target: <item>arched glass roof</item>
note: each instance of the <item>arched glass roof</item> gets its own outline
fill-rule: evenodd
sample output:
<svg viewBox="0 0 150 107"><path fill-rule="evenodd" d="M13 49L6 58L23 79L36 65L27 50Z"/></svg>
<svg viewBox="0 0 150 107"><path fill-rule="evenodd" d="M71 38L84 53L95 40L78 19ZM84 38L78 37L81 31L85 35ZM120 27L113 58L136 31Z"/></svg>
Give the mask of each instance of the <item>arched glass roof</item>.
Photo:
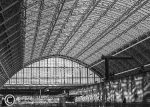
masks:
<svg viewBox="0 0 150 107"><path fill-rule="evenodd" d="M100 78L93 72L87 68L82 65L67 59L59 58L49 58L47 59L41 60L30 65L21 70L10 79L6 84L7 85L44 85L48 86L49 85L74 85L89 84L93 84L99 82L100 82Z"/></svg>
<svg viewBox="0 0 150 107"><path fill-rule="evenodd" d="M37 60L42 59L46 57L60 55L66 56L87 64L89 68L93 69L97 74L104 77L105 69L104 61L101 57L102 55L119 56L132 56L134 59L131 61L128 60L124 61L119 60L110 62L110 73L117 74L123 72L131 71L137 68L142 65L149 66L150 64L150 8L150 0L0 0L0 78L0 87L17 72L21 69L26 65Z"/></svg>

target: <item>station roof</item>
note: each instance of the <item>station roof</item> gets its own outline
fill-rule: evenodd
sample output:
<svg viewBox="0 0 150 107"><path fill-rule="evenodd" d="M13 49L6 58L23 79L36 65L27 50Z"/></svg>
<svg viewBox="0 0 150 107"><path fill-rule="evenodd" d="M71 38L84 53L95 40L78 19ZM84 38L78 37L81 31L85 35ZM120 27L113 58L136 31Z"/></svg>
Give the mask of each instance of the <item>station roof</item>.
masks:
<svg viewBox="0 0 150 107"><path fill-rule="evenodd" d="M102 55L109 56L131 56L134 58L131 60L114 60L110 62L110 72L115 74L127 71L131 71L136 68L142 66L148 67L150 63L150 0L23 0L0 0L0 77L0 87L10 78L17 72L26 66L38 60L53 56L54 57L58 56L67 58L82 63L86 66L92 69L101 77L103 77L105 71L104 60L101 59Z"/></svg>

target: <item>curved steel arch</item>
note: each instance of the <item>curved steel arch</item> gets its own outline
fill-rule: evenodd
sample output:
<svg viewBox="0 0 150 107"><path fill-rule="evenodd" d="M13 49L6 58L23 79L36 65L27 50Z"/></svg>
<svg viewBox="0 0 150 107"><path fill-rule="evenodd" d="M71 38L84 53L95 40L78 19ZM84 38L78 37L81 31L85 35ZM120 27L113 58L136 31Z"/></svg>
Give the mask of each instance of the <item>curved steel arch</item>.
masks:
<svg viewBox="0 0 150 107"><path fill-rule="evenodd" d="M72 58L72 57L61 55L49 55L51 56L46 56L32 60L24 64L24 68L25 67L41 60L42 60L50 58L57 58L55 57L60 58L67 59L82 65L86 67L90 66L89 65L77 59Z"/></svg>
<svg viewBox="0 0 150 107"><path fill-rule="evenodd" d="M25 63L23 68L34 63L39 61L42 60L50 58L56 58L54 57L66 59L77 63L87 68L98 75L100 77L102 77L101 73L97 70L89 67L89 65L77 59L72 58L72 57L61 55L49 55L51 56L46 56L32 60L29 62Z"/></svg>

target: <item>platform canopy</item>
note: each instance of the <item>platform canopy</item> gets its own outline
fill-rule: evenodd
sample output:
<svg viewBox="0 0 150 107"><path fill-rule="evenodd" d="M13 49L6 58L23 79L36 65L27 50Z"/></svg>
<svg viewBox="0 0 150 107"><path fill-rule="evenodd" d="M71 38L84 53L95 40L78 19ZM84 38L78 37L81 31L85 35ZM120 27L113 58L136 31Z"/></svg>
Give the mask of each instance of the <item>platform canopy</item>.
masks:
<svg viewBox="0 0 150 107"><path fill-rule="evenodd" d="M150 0L0 0L0 87L10 78L16 73L23 68L41 59L52 57L56 57L63 56L76 61L80 63L84 63L86 67L87 67L94 71L99 77L103 77L105 71L104 62L101 58L102 55L123 56L132 56L134 60L115 60L110 62L110 72L115 74L127 71L131 71L141 66L147 67L150 63Z"/></svg>

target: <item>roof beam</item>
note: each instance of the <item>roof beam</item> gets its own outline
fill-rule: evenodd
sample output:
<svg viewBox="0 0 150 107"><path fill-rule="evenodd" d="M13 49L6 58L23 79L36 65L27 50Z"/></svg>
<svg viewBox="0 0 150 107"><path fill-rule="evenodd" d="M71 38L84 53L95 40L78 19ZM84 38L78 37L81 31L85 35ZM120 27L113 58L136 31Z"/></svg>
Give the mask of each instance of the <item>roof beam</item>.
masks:
<svg viewBox="0 0 150 107"><path fill-rule="evenodd" d="M1 57L6 54L6 53L12 49L13 52L14 49L13 48L15 47L19 44L21 43L19 42L17 43L16 43L10 46L8 50L8 47L7 50L3 52L0 56ZM4 50L3 49L4 49L8 46L4 47L2 50L1 48L0 52ZM19 45L19 46L20 46L21 45ZM17 48L15 48L15 49L16 49Z"/></svg>
<svg viewBox="0 0 150 107"><path fill-rule="evenodd" d="M38 15L36 25L34 38L31 52L30 60L32 60L32 59L34 52L36 41L39 31L39 27L41 22L42 14L42 12L44 8L44 0L40 0L39 5Z"/></svg>
<svg viewBox="0 0 150 107"><path fill-rule="evenodd" d="M3 69L3 70L6 75L9 80L10 78L8 74L7 71L4 66L2 62L1 61L0 59L0 65Z"/></svg>
<svg viewBox="0 0 150 107"><path fill-rule="evenodd" d="M143 53L142 53L138 47L133 47L133 51L134 50L142 56L145 60L150 61L150 57L147 56Z"/></svg>
<svg viewBox="0 0 150 107"><path fill-rule="evenodd" d="M66 19L65 20L65 21L62 26L61 29L60 31L59 29L59 32L54 41L48 53L50 54L50 53L54 47L58 39L59 37L60 39L61 34L67 23L69 19L72 15L73 11L76 7L79 0L76 0L72 7L72 8L69 13Z"/></svg>
<svg viewBox="0 0 150 107"><path fill-rule="evenodd" d="M127 51L124 51L131 56L133 57L134 61L136 61L138 64L143 65L140 59L138 59L140 58L135 55L135 51L134 51L131 49ZM130 51L130 52L129 53L129 51Z"/></svg>
<svg viewBox="0 0 150 107"><path fill-rule="evenodd" d="M103 54L101 58L104 59L105 63L105 74L104 78L106 81L109 80L110 74L110 72L109 69L110 71L109 66L110 68L109 62L115 60L122 60L133 59L130 57L121 57L117 56L119 57L115 56L103 56ZM123 70L122 69L120 66L119 67L117 63L117 68L121 69L119 71ZM113 64L115 64L114 62Z"/></svg>
<svg viewBox="0 0 150 107"><path fill-rule="evenodd" d="M15 63L19 62L18 66L19 64L20 66L21 62L20 64L21 60L17 60L21 58L21 57L16 56L11 60L7 59L9 60L5 60L2 62L6 65L5 66L12 64L14 65Z"/></svg>
<svg viewBox="0 0 150 107"><path fill-rule="evenodd" d="M24 66L27 66L35 62L45 59L57 57L70 60L84 66L88 68L88 65L85 63L80 61L80 60L72 58L72 57L61 55L49 55L51 56L46 56L39 59L39 58L36 59L24 64Z"/></svg>
<svg viewBox="0 0 150 107"><path fill-rule="evenodd" d="M100 73L100 69L92 68L91 68L94 72L95 73L101 78L101 76L102 78L104 74L101 72Z"/></svg>
<svg viewBox="0 0 150 107"><path fill-rule="evenodd" d="M18 62L13 62L6 66L7 68L7 72L8 70L10 74L11 73L13 73L19 69L23 68L21 67L23 66L18 63L22 63L20 61ZM9 74L10 78L12 76ZM13 64L12 65L12 63L13 63ZM14 64L16 65L13 65Z"/></svg>
<svg viewBox="0 0 150 107"><path fill-rule="evenodd" d="M117 65L116 61L109 61L110 65L109 63L109 69L110 67L109 71L113 71L110 73L114 73L118 71L121 71L122 68L121 67Z"/></svg>
<svg viewBox="0 0 150 107"><path fill-rule="evenodd" d="M111 24L110 26L101 33L99 35L101 36L98 36L94 39L82 50L77 54L73 57L76 58L77 58L82 55L82 54L93 46L108 34L118 26L124 21L132 15L143 6L147 3L148 3L149 0L147 0L143 2L142 1L144 0L140 0L136 2L131 8L127 9L127 11L126 11L118 18L112 23Z"/></svg>
<svg viewBox="0 0 150 107"><path fill-rule="evenodd" d="M121 64L123 67L124 68L131 68L129 67L133 68L134 66L128 62L132 62L127 60L122 61L118 60L116 61Z"/></svg>
<svg viewBox="0 0 150 107"><path fill-rule="evenodd" d="M143 41L142 46L148 50L150 50L150 43L148 42L144 42ZM150 36L150 35L146 35L149 36Z"/></svg>
<svg viewBox="0 0 150 107"><path fill-rule="evenodd" d="M27 8L28 9L35 5L39 3L41 1L36 1L33 3L28 5ZM26 1L27 1L28 0L26 0Z"/></svg>
<svg viewBox="0 0 150 107"><path fill-rule="evenodd" d="M21 58L17 57L15 59L10 62L10 61L6 62L2 62L5 64L4 65L8 68L6 69L12 71L12 67L12 66L9 65L15 64L15 66L23 66L19 64L21 64L21 63L22 62L17 60ZM14 68L17 69L17 67L15 67L13 68L14 70ZM18 64L16 64L17 62Z"/></svg>
<svg viewBox="0 0 150 107"><path fill-rule="evenodd" d="M79 29L82 25L84 22L92 12L99 3L101 0L96 1L94 0L95 1L91 2L90 6L88 7L82 15L81 17L76 24L74 28L71 32L70 34L61 47L58 51L57 54L61 54L60 53L71 39Z"/></svg>
<svg viewBox="0 0 150 107"><path fill-rule="evenodd" d="M20 62L19 65L21 64L22 65L23 60L21 60L19 59L23 57L15 56L11 58L10 58L6 60L5 58L3 61L3 63L10 65L8 64L14 64L16 62Z"/></svg>
<svg viewBox="0 0 150 107"><path fill-rule="evenodd" d="M103 48L107 46L117 39L118 38L122 36L122 35L126 33L131 29L133 28L140 23L150 16L150 14L147 15L143 17L143 18L136 22L128 28L121 33L119 34L114 38L106 43L95 51L93 52L83 59L83 62L85 60L94 54L98 52L103 49Z"/></svg>
<svg viewBox="0 0 150 107"><path fill-rule="evenodd" d="M150 36L148 36L148 37L140 41L139 41L136 43L120 51L113 55L111 56L115 56L123 52L124 52L129 49L139 44L140 44L145 41L150 39ZM99 59L98 61L94 61L96 62L90 65L92 66L89 67L93 67L103 62L104 60Z"/></svg>
<svg viewBox="0 0 150 107"><path fill-rule="evenodd" d="M0 22L0 26L1 26L12 19L13 18L21 13L19 10L17 13L16 13L12 16L6 20L1 23Z"/></svg>
<svg viewBox="0 0 150 107"><path fill-rule="evenodd" d="M2 60L6 60L6 61L14 59L14 57L20 57L18 56L20 51L21 54L21 50L18 50L17 48L17 52L15 51L14 53L8 54L12 56L8 56L7 54L7 57L2 58Z"/></svg>
<svg viewBox="0 0 150 107"><path fill-rule="evenodd" d="M46 47L52 33L56 24L60 14L64 5L65 1L66 0L59 0L59 1L56 7L55 8L55 12L53 16L52 20L49 26L49 28L46 35L42 48L40 53L40 57L41 57ZM56 41L54 39L53 45ZM53 46L50 47L50 48L51 49ZM55 37L55 39L56 39L56 38Z"/></svg>
<svg viewBox="0 0 150 107"><path fill-rule="evenodd" d="M115 76L121 75L127 73L134 72L132 71L137 71L141 69L141 67L138 67L128 70L115 74ZM144 65L144 67L150 67L150 64L146 64L148 65Z"/></svg>
<svg viewBox="0 0 150 107"><path fill-rule="evenodd" d="M18 28L15 32L7 37L2 41L0 43L1 44L13 36L21 30L19 29ZM9 28L7 31L10 30ZM6 32L5 30L4 34ZM1 36L1 35L0 34L0 36Z"/></svg>
<svg viewBox="0 0 150 107"><path fill-rule="evenodd" d="M0 13L2 13L8 9L13 6L19 2L19 0L17 0L5 8L0 11Z"/></svg>
<svg viewBox="0 0 150 107"><path fill-rule="evenodd" d="M16 23L14 25L7 27L5 26L7 29L1 33L0 32L0 36L1 36L5 33L12 29L14 27L20 24L20 22ZM17 31L19 30L21 29L17 29Z"/></svg>
<svg viewBox="0 0 150 107"><path fill-rule="evenodd" d="M7 67L7 71L11 71L11 73L13 69L21 69L16 67L23 67L22 64L19 64L23 62L22 61L18 61L18 59L21 59L19 57L14 60L8 63L5 62L4 65L5 63L5 67ZM16 62L16 60L17 60L17 61Z"/></svg>

